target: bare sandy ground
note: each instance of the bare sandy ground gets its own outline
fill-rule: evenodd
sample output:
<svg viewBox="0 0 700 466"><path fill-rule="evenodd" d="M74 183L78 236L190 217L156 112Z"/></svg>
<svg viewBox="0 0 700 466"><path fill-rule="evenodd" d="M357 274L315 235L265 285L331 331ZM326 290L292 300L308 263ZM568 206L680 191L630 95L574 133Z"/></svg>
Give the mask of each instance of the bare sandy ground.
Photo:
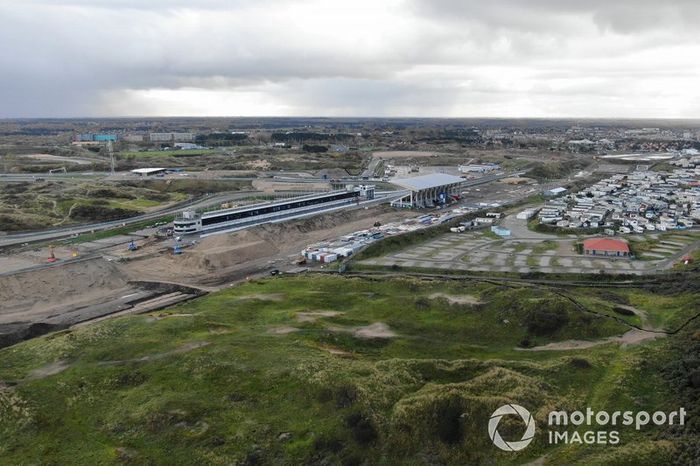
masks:
<svg viewBox="0 0 700 466"><path fill-rule="evenodd" d="M129 262L120 266L133 280L147 280L206 285L241 279L271 269L291 266L300 255L301 250L310 244L328 239L335 239L345 234L369 228L377 221L385 223L411 217L415 213L407 211L397 211L386 206L376 208L345 210L308 218L273 224L262 225L238 232L207 237L194 247L185 249L182 255L161 254L146 259Z"/></svg>
<svg viewBox="0 0 700 466"><path fill-rule="evenodd" d="M346 333L351 333L354 337L364 339L384 339L393 338L399 336L386 324L381 322L377 322L366 326L356 327L351 327L331 326L327 327L331 332Z"/></svg>
<svg viewBox="0 0 700 466"><path fill-rule="evenodd" d="M631 306L623 305L618 306L630 310L639 316L642 321L642 329L633 328L620 336L612 337L596 340L567 340L548 344L527 349L525 351L548 351L571 350L585 349L609 343L618 343L623 347L635 345L667 336L661 329L652 327L648 325L648 317L646 311Z"/></svg>
<svg viewBox="0 0 700 466"><path fill-rule="evenodd" d="M429 296L430 299L444 298L451 304L461 304L474 305L482 303L478 298L470 295L451 295L443 293L434 293Z"/></svg>
<svg viewBox="0 0 700 466"><path fill-rule="evenodd" d="M49 316L59 307L74 306L102 299L107 295L131 292L127 276L113 263L98 259L22 273L0 277L0 323L30 321Z"/></svg>
<svg viewBox="0 0 700 466"><path fill-rule="evenodd" d="M344 357L351 357L352 355L353 354L335 347L329 346L321 346L321 350L322 349L333 355Z"/></svg>
<svg viewBox="0 0 700 466"><path fill-rule="evenodd" d="M284 335L297 332L301 330L297 328L289 326L281 326L279 327L272 327L268 329L268 333L274 334L277 335Z"/></svg>
<svg viewBox="0 0 700 466"><path fill-rule="evenodd" d="M22 157L49 162L53 162L58 163L62 162L71 163L79 165L88 165L92 163L92 161L83 159L60 156L49 154L44 154L38 153L36 154L28 154L22 155Z"/></svg>
<svg viewBox="0 0 700 466"><path fill-rule="evenodd" d="M667 336L667 334L634 329L627 332L621 336L590 341L582 340L567 340L559 342L549 343L549 344L527 349L525 351L548 351L571 350L585 349L609 343L620 343L623 347L638 344Z"/></svg>
<svg viewBox="0 0 700 466"><path fill-rule="evenodd" d="M251 300L251 299L267 301L273 301L277 302L285 300L285 295L282 293L271 293L265 294L261 293L259 294L255 294L247 295L239 297L240 300Z"/></svg>
<svg viewBox="0 0 700 466"><path fill-rule="evenodd" d="M400 158L423 157L432 157L440 154L438 152L424 151L380 151L376 152L372 152L374 157L383 158Z"/></svg>
<svg viewBox="0 0 700 466"><path fill-rule="evenodd" d="M296 317L297 321L302 322L314 322L320 318L325 317L333 317L344 314L343 312L333 311L316 311L312 312L301 312L297 313L295 317Z"/></svg>
<svg viewBox="0 0 700 466"><path fill-rule="evenodd" d="M69 362L64 360L59 360L32 371L29 374L23 381L29 381L41 379L60 373L69 368L70 366Z"/></svg>
<svg viewBox="0 0 700 466"><path fill-rule="evenodd" d="M353 209L282 223L263 225L239 232L206 238L179 256L172 255L162 244L143 244L138 258L130 256L126 262L108 261L98 258L0 277L0 336L6 339L34 323L50 321L53 326L62 320L71 324L83 319L93 318L101 312L107 314L120 311L125 303L148 296L151 292L135 282L154 282L191 286L212 291L240 280L266 273L273 268L283 269L293 267L302 249L312 243L341 236L351 232L369 228L377 221L384 223L412 216L411 212L397 211L386 206L367 209ZM283 294L246 295L239 299L257 299L277 301L285 299ZM104 254L118 256L110 252L124 249L123 244L103 249ZM23 263L33 262L32 257L21 257ZM37 253L42 256L49 254L42 250Z"/></svg>
<svg viewBox="0 0 700 466"><path fill-rule="evenodd" d="M278 191L322 191L330 189L330 183L300 183L284 182L262 179L252 181L253 188L260 191L270 193Z"/></svg>
<svg viewBox="0 0 700 466"><path fill-rule="evenodd" d="M189 352L196 349L204 347L210 344L210 342L204 341L198 342L191 342L184 344L173 350L161 353L154 354L132 359L119 360L101 361L99 365L117 365L129 363L147 362L154 360L162 359L169 356Z"/></svg>
<svg viewBox="0 0 700 466"><path fill-rule="evenodd" d="M385 323L377 322L364 327L360 327L354 330L353 335L359 338L368 339L380 338L381 339L388 338L392 338L398 335L392 330Z"/></svg>

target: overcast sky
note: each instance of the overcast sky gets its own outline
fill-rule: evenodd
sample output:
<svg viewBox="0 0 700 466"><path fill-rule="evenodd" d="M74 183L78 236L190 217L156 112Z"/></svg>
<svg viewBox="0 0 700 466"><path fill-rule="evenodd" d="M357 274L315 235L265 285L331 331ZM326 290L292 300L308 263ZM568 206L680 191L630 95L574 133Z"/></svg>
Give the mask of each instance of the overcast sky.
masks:
<svg viewBox="0 0 700 466"><path fill-rule="evenodd" d="M132 0L0 0L0 117L111 116L277 116L590 117L663 117L700 118L700 2L691 0Z"/></svg>

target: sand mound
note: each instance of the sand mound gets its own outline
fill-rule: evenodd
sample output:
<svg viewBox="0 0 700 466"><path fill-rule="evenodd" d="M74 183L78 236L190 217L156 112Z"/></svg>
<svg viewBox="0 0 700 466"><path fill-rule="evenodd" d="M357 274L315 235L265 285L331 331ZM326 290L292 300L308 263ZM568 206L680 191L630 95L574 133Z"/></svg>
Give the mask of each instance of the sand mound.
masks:
<svg viewBox="0 0 700 466"><path fill-rule="evenodd" d="M435 299L442 298L447 300L451 304L461 304L474 305L482 303L478 298L470 295L451 295L443 293L434 293L429 296L430 299Z"/></svg>
<svg viewBox="0 0 700 466"><path fill-rule="evenodd" d="M82 300L92 297L98 297L109 292L127 287L129 278L114 264L103 260L89 260L39 270L0 277L0 300L3 304L0 313L0 322L3 315L25 310L53 307L66 303L72 303L77 296Z"/></svg>
<svg viewBox="0 0 700 466"><path fill-rule="evenodd" d="M322 346L321 349L322 349L333 355L344 357L350 357L353 355L352 354L348 352L335 347L329 346Z"/></svg>
<svg viewBox="0 0 700 466"><path fill-rule="evenodd" d="M277 335L284 335L292 333L298 332L300 329L293 327L287 326L284 326L280 327L272 327L268 329L268 333L274 334Z"/></svg>
<svg viewBox="0 0 700 466"><path fill-rule="evenodd" d="M297 321L302 322L314 322L320 318L325 317L333 317L344 314L343 312L331 311L315 311L311 312L300 312L296 314Z"/></svg>
<svg viewBox="0 0 700 466"><path fill-rule="evenodd" d="M189 352L209 345L211 342L203 341L198 341L194 342L189 342L182 345L175 349L166 352L148 355L139 358L120 360L99 361L98 365L119 365L123 364L145 362L162 359L173 355L177 355Z"/></svg>
<svg viewBox="0 0 700 466"><path fill-rule="evenodd" d="M639 344L656 339L666 337L667 334L658 332L635 329L631 329L622 335L616 337L612 337L596 340L567 340L534 347L526 349L516 348L516 350L531 351L552 351L575 350L585 349L609 343L617 343L624 347Z"/></svg>
<svg viewBox="0 0 700 466"><path fill-rule="evenodd" d="M238 297L241 300L248 300L253 299L267 301L274 301L278 302L285 299L285 295L282 293L268 293L266 294L261 293L257 294L246 295Z"/></svg>
<svg viewBox="0 0 700 466"><path fill-rule="evenodd" d="M383 213L395 215L392 211L387 211L383 208L376 209L346 210L308 218L284 222L261 225L237 232L206 237L194 247L186 250L182 256L172 261L178 265L169 264L179 269L210 271L239 265L265 258L290 249L295 251L310 243L336 234L335 229L342 228L343 233L354 223L358 223L357 228L368 227Z"/></svg>
<svg viewBox="0 0 700 466"><path fill-rule="evenodd" d="M353 332L353 336L364 339L371 339L380 338L378 339L392 338L398 335L390 329L388 325L380 322L366 326L357 328Z"/></svg>
<svg viewBox="0 0 700 466"><path fill-rule="evenodd" d="M42 379L62 372L70 367L70 365L67 361L63 360L59 360L37 369L31 371L25 381L28 381Z"/></svg>
<svg viewBox="0 0 700 466"><path fill-rule="evenodd" d="M415 215L409 211L396 211L387 205L369 208L338 211L307 218L257 226L231 233L216 235L204 238L195 246L184 250L182 255L176 256L165 254L126 263L124 267L133 277L142 280L147 276L149 280L205 283L226 281L238 274L239 278L270 268L271 259L281 259L288 260L298 255L302 249L312 243L332 238L355 231L369 228L377 221L384 223Z"/></svg>
<svg viewBox="0 0 700 466"><path fill-rule="evenodd" d="M192 267L200 269L212 270L216 269L229 267L244 263L259 258L264 250L266 254L277 249L273 245L261 240L256 240L233 245L224 245L216 247L210 247L192 250L187 252L182 262L185 267Z"/></svg>

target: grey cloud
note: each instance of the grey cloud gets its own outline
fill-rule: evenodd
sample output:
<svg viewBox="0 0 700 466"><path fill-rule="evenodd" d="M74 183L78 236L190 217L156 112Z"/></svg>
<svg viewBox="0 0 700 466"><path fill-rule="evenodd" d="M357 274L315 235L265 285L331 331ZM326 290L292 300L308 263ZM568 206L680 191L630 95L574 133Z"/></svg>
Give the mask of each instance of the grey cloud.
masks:
<svg viewBox="0 0 700 466"><path fill-rule="evenodd" d="M526 0L493 0L486 2L475 0L411 0L409 4L419 12L436 16L446 20L455 20L482 21L498 27L504 26L508 27L530 29L536 24L548 29L556 28L566 16L590 17L599 27L625 33L664 28L676 29L682 26L696 25L700 12L700 4L693 0L658 1L654 0Z"/></svg>
<svg viewBox="0 0 700 466"><path fill-rule="evenodd" d="M314 8L326 10L323 21L297 12L298 7L308 7L311 0L226 1L222 0L26 0L22 2L0 2L0 45L0 116L104 115L119 108L114 96L155 89L188 89L260 93L282 103L295 114L428 115L487 114L519 105L539 114L559 108L558 114L581 114L587 101L596 112L595 98L609 106L608 99L617 95L643 103L645 91L657 100L643 108L672 108L672 100L659 100L660 88L698 103L696 88L680 88L700 72L692 63L692 52L698 52L698 43L687 27L700 15L700 5L688 0L665 2L632 1L508 0L407 0L390 10L368 8L365 15L385 14L375 27L340 23L342 12L334 16L335 6L349 4L329 1L318 2ZM156 111L137 100L132 113ZM686 107L685 112L700 112L700 108Z"/></svg>

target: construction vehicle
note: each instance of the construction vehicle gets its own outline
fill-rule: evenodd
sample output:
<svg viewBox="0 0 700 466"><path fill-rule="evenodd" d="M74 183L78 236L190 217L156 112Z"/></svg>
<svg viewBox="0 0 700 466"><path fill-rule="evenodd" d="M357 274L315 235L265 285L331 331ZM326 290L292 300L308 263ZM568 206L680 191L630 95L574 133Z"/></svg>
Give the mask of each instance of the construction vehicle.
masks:
<svg viewBox="0 0 700 466"><path fill-rule="evenodd" d="M173 248L173 253L174 255L178 255L182 254L182 250L179 244L176 244Z"/></svg>

